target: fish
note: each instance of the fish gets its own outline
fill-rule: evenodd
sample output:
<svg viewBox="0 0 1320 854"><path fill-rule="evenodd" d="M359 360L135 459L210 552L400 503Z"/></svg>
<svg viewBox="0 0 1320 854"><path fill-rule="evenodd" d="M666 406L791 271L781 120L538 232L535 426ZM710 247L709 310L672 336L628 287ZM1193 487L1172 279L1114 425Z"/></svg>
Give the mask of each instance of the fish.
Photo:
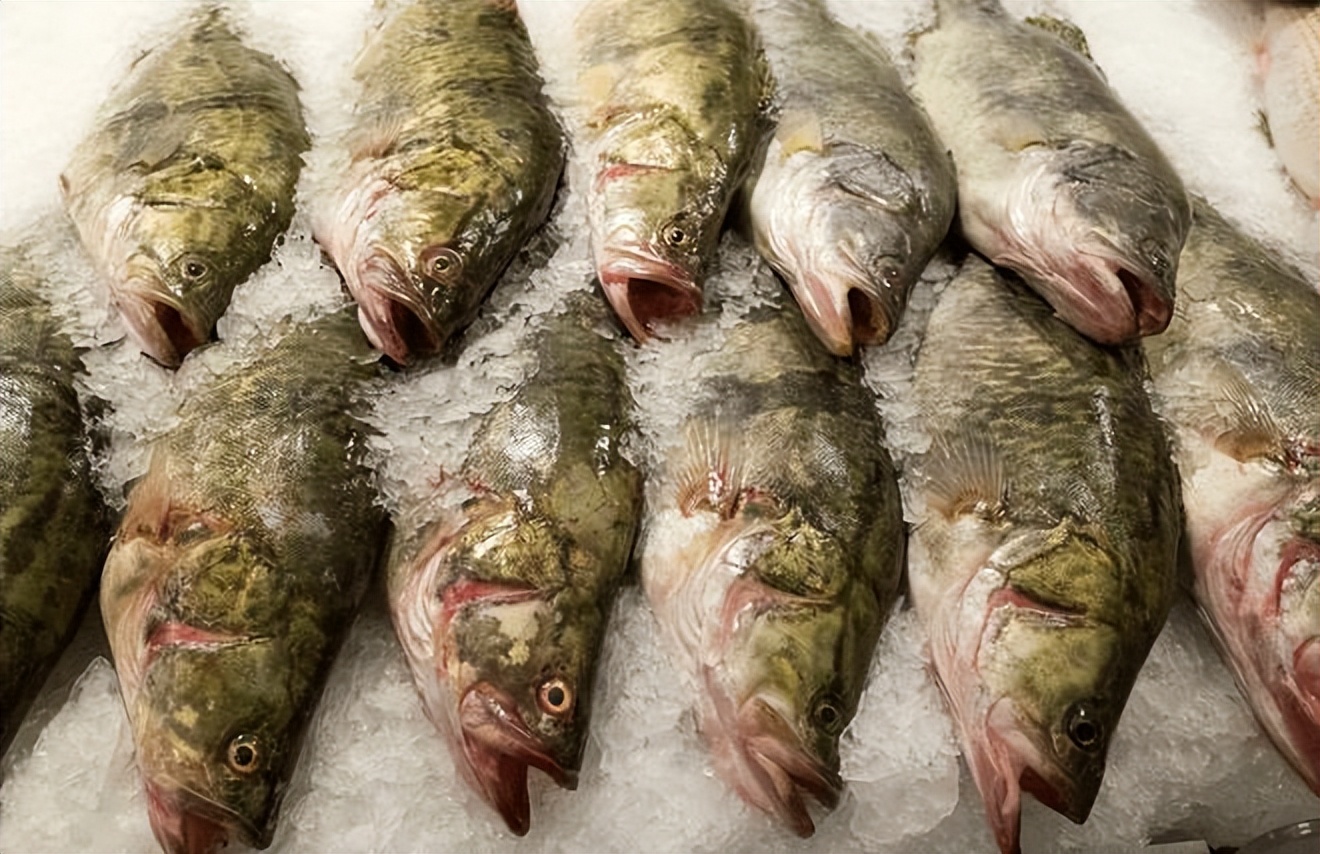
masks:
<svg viewBox="0 0 1320 854"><path fill-rule="evenodd" d="M650 485L638 555L643 590L670 645L697 685L698 726L712 754L716 773L747 802L802 838L815 833L807 798L831 810L841 796L839 737L855 715L877 641L898 594L905 540L896 473L884 445L874 398L862 384L857 366L826 353L763 264L751 286L762 303L736 320L721 346L696 358L688 372L695 400L681 410L682 427ZM702 324L722 322L712 312Z"/></svg>
<svg viewBox="0 0 1320 854"><path fill-rule="evenodd" d="M109 546L110 516L94 481L91 418L80 404L74 382L84 370L79 352L63 329L44 292L47 272L21 246L0 249L0 698L0 756L8 748L24 716L74 632L85 609L94 596L102 560Z"/></svg>
<svg viewBox="0 0 1320 854"><path fill-rule="evenodd" d="M577 97L586 119L576 146L582 151L588 174L584 186L595 269L607 298L631 335L640 342L650 339L655 325L701 312L704 279L735 192L745 178L766 131L772 82L753 27L726 0L659 0L642 4L621 0L592 0L574 22L579 54Z"/></svg>
<svg viewBox="0 0 1320 854"><path fill-rule="evenodd" d="M514 3L497 0L417 0L393 5L357 59L353 75L360 85L352 129L345 140L351 159L326 213L319 216L314 231L358 304L361 323L373 345L401 365L436 353L470 321L503 270L547 218L565 161L563 133L543 93L535 54Z"/></svg>
<svg viewBox="0 0 1320 854"><path fill-rule="evenodd" d="M1312 206L1320 208L1320 103L1320 6L1305 3L1271 2L1265 8L1263 31L1257 50L1263 108L1271 141L1293 183Z"/></svg>
<svg viewBox="0 0 1320 854"><path fill-rule="evenodd" d="M1119 344L1166 329L1175 304L1177 261L1190 224L1190 202L1182 181L1156 143L1110 89L1101 71L1084 52L1085 36L1073 26L1046 19L1041 27L1011 19L996 0L937 0L938 26L917 40L914 91L952 155L958 174L958 222L970 246L996 265L1014 270L1053 307L1059 317L1099 344Z"/></svg>
<svg viewBox="0 0 1320 854"><path fill-rule="evenodd" d="M212 7L191 16L181 30L139 57L103 106L90 133L77 145L59 181L65 207L138 348L160 364L176 368L190 351L208 341L235 288L266 262L293 218L295 188L309 143L295 80L274 57L246 46L220 9Z"/></svg>
<svg viewBox="0 0 1320 854"><path fill-rule="evenodd" d="M314 708L382 550L387 521L366 462L367 427L361 420L360 396L379 368L350 308L285 330L279 340L196 389L179 409L178 424L153 443L147 473L134 485L102 574L100 602L156 839L167 854L211 854L230 841L267 848Z"/></svg>
<svg viewBox="0 0 1320 854"><path fill-rule="evenodd" d="M641 511L641 475L620 448L630 428L632 401L624 381L618 334L598 293L578 292L569 297L563 312L548 318L531 343L537 364L510 398L483 415L461 471L440 477L435 493L399 510L396 541L386 565L391 616L428 717L445 736L459 771L516 835L526 835L530 826L528 769L537 768L563 787L574 790L589 729L593 682L610 611L626 570Z"/></svg>
<svg viewBox="0 0 1320 854"><path fill-rule="evenodd" d="M972 256L938 299L916 357L912 396L918 428L930 436L929 447L909 460L906 490L913 509L908 572L911 601L927 632L930 658L992 830L1002 852L1019 851L1020 804L1024 791L1077 824L1086 820L1101 785L1108 748L1139 670L1166 620L1177 591L1177 553L1181 525L1178 484L1167 439L1146 395L1140 347L1099 348L1060 320L1021 280Z"/></svg>
<svg viewBox="0 0 1320 854"><path fill-rule="evenodd" d="M819 0L791 0L758 7L755 18L777 84L776 103L779 120L759 169L754 169L744 193L746 216L758 251L789 284L813 331L831 353L850 356L858 346L884 344L897 326L910 290L950 228L955 209L957 181L952 161L921 107L912 98L882 45L835 20Z"/></svg>
<svg viewBox="0 0 1320 854"><path fill-rule="evenodd" d="M1179 276L1180 304L1167 332L1146 342L1159 412L1171 424L1185 510L1187 548L1192 561L1194 598L1261 727L1315 793L1320 796L1320 297L1312 282L1199 198L1194 201L1194 224L1182 256Z"/></svg>

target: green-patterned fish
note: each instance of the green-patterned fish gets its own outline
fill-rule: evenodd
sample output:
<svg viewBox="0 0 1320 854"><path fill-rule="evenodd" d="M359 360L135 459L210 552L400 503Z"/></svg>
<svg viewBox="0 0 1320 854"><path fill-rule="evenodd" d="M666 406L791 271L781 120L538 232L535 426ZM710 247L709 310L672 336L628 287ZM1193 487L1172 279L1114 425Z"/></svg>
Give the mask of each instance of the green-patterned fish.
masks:
<svg viewBox="0 0 1320 854"><path fill-rule="evenodd" d="M712 258L732 195L746 175L765 128L764 113L772 86L752 27L724 0L593 0L576 21L580 52L579 95L588 114L583 147L590 178L585 189L597 275L620 320L638 341L650 337L652 324L700 312L705 271Z"/></svg>
<svg viewBox="0 0 1320 854"><path fill-rule="evenodd" d="M1231 224L1200 198L1194 200L1194 223L1179 266L1180 303L1167 332L1146 342L1161 413L1174 427L1196 599L1259 722L1281 752L1320 796L1320 296L1311 282Z"/></svg>
<svg viewBox="0 0 1320 854"><path fill-rule="evenodd" d="M211 8L194 15L176 36L139 57L101 111L92 133L78 146L60 179L66 208L110 289L111 298L141 350L164 365L177 366L188 352L209 339L216 322L228 306L234 288L265 262L293 216L295 187L309 143L294 79L273 57L245 46L220 10Z"/></svg>
<svg viewBox="0 0 1320 854"><path fill-rule="evenodd" d="M333 212L317 225L318 242L330 253L358 304L360 321L372 343L400 364L435 352L470 320L503 269L547 217L564 161L562 131L548 108L530 41L514 4L505 0L413 0L394 5L358 59L354 75L361 85L353 130L347 141L352 163L341 182Z"/></svg>
<svg viewBox="0 0 1320 854"><path fill-rule="evenodd" d="M89 441L73 381L83 367L69 338L62 331L43 295L41 274L22 250L0 249L0 755L6 749L26 711L76 627L78 619L95 590L101 560L110 541L106 511L92 479Z"/></svg>
<svg viewBox="0 0 1320 854"><path fill-rule="evenodd" d="M264 848L271 842L280 801L298 757L303 736L336 654L377 561L385 522L364 460L366 427L358 420L355 395L375 372L375 359L351 314L342 311L291 331L251 362L226 371L188 399L180 410L180 424L155 444L148 473L134 488L102 577L101 606L132 730L152 828L168 854L208 854L229 840Z"/></svg>
<svg viewBox="0 0 1320 854"><path fill-rule="evenodd" d="M583 294L570 298L566 312L548 319L534 344L538 366L513 397L485 414L462 469L421 505L402 508L398 542L389 561L388 584L393 619L428 715L447 738L460 771L518 836L529 830L528 767L537 767L563 786L574 788L587 735L594 674L608 616L625 568L640 514L641 477L619 450L631 410L617 339L598 296Z"/></svg>
<svg viewBox="0 0 1320 854"><path fill-rule="evenodd" d="M832 809L842 790L838 738L855 714L877 640L898 593L905 535L895 472L883 445L873 397L862 387L857 367L826 354L766 268L762 267L753 286L765 303L737 319L721 346L697 358L690 370L694 406L682 409L682 435L669 451L666 469L650 487L640 562L644 590L664 630L694 676L699 689L699 727L712 750L716 772L746 800L804 838L815 831L805 801L808 796Z"/></svg>
<svg viewBox="0 0 1320 854"><path fill-rule="evenodd" d="M1078 824L1087 818L1101 784L1107 751L1132 685L1174 602L1179 531L1178 483L1163 430L1142 387L1143 365L1139 348L1099 348L1053 316L1050 307L1015 278L1003 275L973 256L940 296L917 356L913 399L932 444L916 458L908 488L916 516L909 559L910 591L967 760L1000 848L1018 851L1021 792L1025 791Z"/></svg>

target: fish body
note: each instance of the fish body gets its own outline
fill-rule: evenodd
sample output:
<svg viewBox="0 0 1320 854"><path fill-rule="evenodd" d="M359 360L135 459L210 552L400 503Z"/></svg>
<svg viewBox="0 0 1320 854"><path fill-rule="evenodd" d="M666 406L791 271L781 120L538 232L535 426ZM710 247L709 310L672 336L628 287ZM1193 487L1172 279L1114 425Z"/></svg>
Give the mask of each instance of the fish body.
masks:
<svg viewBox="0 0 1320 854"><path fill-rule="evenodd" d="M856 367L826 354L764 266L756 282L768 302L740 319L719 348L698 358L690 371L696 403L683 413L683 430L649 495L640 558L642 585L659 622L699 687L699 727L713 754L716 772L746 800L804 838L815 832L806 797L832 809L840 794L838 737L854 715L881 629L896 598L904 550L904 533L895 472L884 446L872 396L862 387Z"/></svg>
<svg viewBox="0 0 1320 854"><path fill-rule="evenodd" d="M775 79L779 120L760 169L750 181L748 218L758 250L789 284L812 329L832 353L849 356L859 344L883 344L897 325L911 288L947 232L954 214L957 186L953 164L921 107L913 101L883 47L835 20L818 0L792 0L763 6L755 17Z"/></svg>
<svg viewBox="0 0 1320 854"><path fill-rule="evenodd" d="M1146 343L1161 414L1173 425L1197 603L1263 729L1315 792L1320 796L1320 296L1306 279L1197 198L1193 228L1179 268L1180 307L1165 334Z"/></svg>
<svg viewBox="0 0 1320 854"><path fill-rule="evenodd" d="M640 341L649 338L653 324L700 312L705 271L712 259L733 194L745 177L761 139L771 83L753 29L725 0L658 0L641 4L622 0L593 0L575 22L580 51L579 96L588 115L582 145L589 172L586 194L595 266L606 295L629 332Z"/></svg>
<svg viewBox="0 0 1320 854"><path fill-rule="evenodd" d="M1174 304L1177 260L1190 223L1190 205L1183 184L1160 149L1109 88L1097 66L1050 30L1011 20L995 0L939 0L939 26L917 42L916 92L957 166L959 223L969 244L995 264L1015 270L1050 303L1061 318L1098 343L1115 344L1158 333L1167 326Z"/></svg>
<svg viewBox="0 0 1320 854"><path fill-rule="evenodd" d="M269 259L274 244L289 225L294 211L294 189L310 142L303 120L296 81L274 58L245 46L217 8L196 14L176 36L141 56L104 105L91 134L80 143L60 179L66 208L83 242L110 287L110 296L141 350L164 365L177 366L189 351L207 340L237 286Z"/></svg>
<svg viewBox="0 0 1320 854"><path fill-rule="evenodd" d="M1264 34L1260 54L1263 106L1272 142L1293 182L1313 206L1320 207L1320 7L1301 3L1271 2L1265 11Z"/></svg>
<svg viewBox="0 0 1320 854"><path fill-rule="evenodd" d="M1100 788L1108 745L1134 681L1173 604L1179 531L1178 484L1166 440L1143 389L1139 349L1098 348L1056 318L1036 294L973 256L939 298L917 357L913 397L931 446L914 460L908 488L918 517L910 539L909 582L913 603L928 632L930 654L991 826L1003 851L1017 851L1022 790L1076 822L1084 822Z"/></svg>
<svg viewBox="0 0 1320 854"><path fill-rule="evenodd" d="M358 303L361 324L374 345L400 364L435 352L472 319L495 280L547 216L564 163L562 132L547 103L529 37L513 3L490 0L416 0L394 5L357 60L354 74L361 87L347 144L352 161L338 190L331 214L316 226L318 240L331 256Z"/></svg>
<svg viewBox="0 0 1320 854"><path fill-rule="evenodd" d="M156 441L147 474L135 486L102 576L101 603L156 838L168 854L212 852L229 840L266 848L274 833L280 801L296 763L307 724L377 560L385 522L364 460L366 428L358 418L355 394L375 373L374 358L351 314L342 311L293 329L250 363L229 369L192 395L179 410L179 425Z"/></svg>
<svg viewBox="0 0 1320 854"><path fill-rule="evenodd" d="M92 478L91 442L73 383L83 368L78 355L41 293L42 278L20 250L0 251L0 755L7 748L23 717L76 628L79 617L93 595L110 534L108 515Z"/></svg>
<svg viewBox="0 0 1320 854"><path fill-rule="evenodd" d="M428 716L446 736L460 772L519 836L529 830L528 767L537 767L563 786L574 789L588 731L596 664L610 610L625 570L640 515L641 475L619 451L632 409L615 334L607 324L607 311L596 295L570 296L566 311L548 319L534 341L538 366L512 397L484 415L461 471L445 478L432 498L401 511L400 534L387 564L391 614Z"/></svg>

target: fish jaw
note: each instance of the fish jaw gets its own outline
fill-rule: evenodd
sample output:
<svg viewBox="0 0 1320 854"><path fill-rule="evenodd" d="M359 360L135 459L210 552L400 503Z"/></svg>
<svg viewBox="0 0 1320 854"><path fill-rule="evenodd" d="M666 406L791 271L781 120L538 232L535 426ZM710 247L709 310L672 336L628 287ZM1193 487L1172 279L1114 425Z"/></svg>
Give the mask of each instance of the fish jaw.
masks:
<svg viewBox="0 0 1320 854"><path fill-rule="evenodd" d="M804 271L801 275L790 280L791 289L801 306L808 325L830 352L841 357L851 356L859 345L880 344L889 338L893 328L891 312L869 287L832 284L813 274Z"/></svg>
<svg viewBox="0 0 1320 854"><path fill-rule="evenodd" d="M231 814L220 816L227 812L187 792L171 788L147 778L144 782L149 820L155 837L166 854L215 854L236 836L235 832L239 819Z"/></svg>
<svg viewBox="0 0 1320 854"><path fill-rule="evenodd" d="M651 337L655 323L670 321L700 313L702 306L702 292L696 285L691 272L679 265L663 260L643 247L633 250L609 246L597 253L598 276L607 298L628 331L638 342L645 342Z"/></svg>
<svg viewBox="0 0 1320 854"><path fill-rule="evenodd" d="M162 286L148 279L134 278L115 291L114 304L141 350L156 361L168 367L178 367L186 355L209 339L209 327Z"/></svg>

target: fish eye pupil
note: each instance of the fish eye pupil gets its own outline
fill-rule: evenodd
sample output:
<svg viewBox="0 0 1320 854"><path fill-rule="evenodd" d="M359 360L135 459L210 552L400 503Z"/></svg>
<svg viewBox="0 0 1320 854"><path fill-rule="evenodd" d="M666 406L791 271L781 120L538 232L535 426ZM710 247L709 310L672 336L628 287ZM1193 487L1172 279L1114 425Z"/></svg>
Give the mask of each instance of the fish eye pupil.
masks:
<svg viewBox="0 0 1320 854"><path fill-rule="evenodd" d="M682 244L686 239L686 234L682 229L675 227L671 227L668 232L667 239L670 244L676 246Z"/></svg>
<svg viewBox="0 0 1320 854"><path fill-rule="evenodd" d="M554 686L547 693L547 699L550 705L554 707L561 707L565 700L565 695L562 687Z"/></svg>
<svg viewBox="0 0 1320 854"><path fill-rule="evenodd" d="M555 715L563 715L571 709L573 702L573 697L569 687L562 679L554 678L542 684L538 692L538 701L542 710L548 714Z"/></svg>
<svg viewBox="0 0 1320 854"><path fill-rule="evenodd" d="M228 763L235 772L246 773L256 770L259 758L259 753L253 736L247 735L240 735L230 742L228 753Z"/></svg>
<svg viewBox="0 0 1320 854"><path fill-rule="evenodd" d="M241 766L249 766L255 758L255 754L252 748L247 745L241 745L235 749L235 763Z"/></svg>
<svg viewBox="0 0 1320 854"><path fill-rule="evenodd" d="M1069 738L1078 748L1089 751L1099 748L1102 738L1103 731L1101 725L1096 719L1096 712L1089 703L1081 703L1074 708L1069 716L1068 729Z"/></svg>
<svg viewBox="0 0 1320 854"><path fill-rule="evenodd" d="M196 279L201 277L206 273L206 269L205 265L198 261L194 260L190 260L184 263L184 275L191 279Z"/></svg>

